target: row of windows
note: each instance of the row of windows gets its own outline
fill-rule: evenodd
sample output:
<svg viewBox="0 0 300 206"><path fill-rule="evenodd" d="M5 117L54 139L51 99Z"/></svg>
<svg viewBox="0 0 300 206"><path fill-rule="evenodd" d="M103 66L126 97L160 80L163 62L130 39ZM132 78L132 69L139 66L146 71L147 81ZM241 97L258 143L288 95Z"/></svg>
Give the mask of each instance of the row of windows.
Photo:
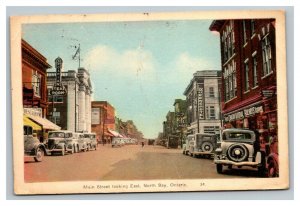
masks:
<svg viewBox="0 0 300 206"><path fill-rule="evenodd" d="M247 20L243 20L242 22L243 28L243 40L244 44L246 44L249 38L248 39L247 28L248 28L247 24ZM250 33L252 37L255 33L255 31L256 25L255 20L251 19L250 22Z"/></svg>
<svg viewBox="0 0 300 206"><path fill-rule="evenodd" d="M222 36L222 38L221 38L223 45L223 61L225 62L233 56L235 52L235 41L234 28L234 22L232 19L228 25L227 24Z"/></svg>
<svg viewBox="0 0 300 206"><path fill-rule="evenodd" d="M268 75L273 72L271 66L272 64L271 47L268 33L262 40L261 42L262 46L262 57L263 63L262 61L263 72L262 70L263 77ZM258 86L257 66L258 65L257 60L257 56L255 52L252 56L252 80L253 84L252 87L254 87ZM247 58L244 63L244 79L245 77L244 86L244 91L248 91L250 89L249 68L249 62Z"/></svg>

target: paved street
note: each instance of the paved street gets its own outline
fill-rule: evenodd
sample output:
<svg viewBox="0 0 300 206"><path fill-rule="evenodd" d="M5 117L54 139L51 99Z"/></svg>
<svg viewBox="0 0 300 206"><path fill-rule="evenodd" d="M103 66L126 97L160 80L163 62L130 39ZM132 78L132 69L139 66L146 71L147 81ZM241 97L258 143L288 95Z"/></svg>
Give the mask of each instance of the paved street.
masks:
<svg viewBox="0 0 300 206"><path fill-rule="evenodd" d="M225 170L225 174L218 174L212 159L198 158L194 158L183 155L179 149L169 149L159 146L146 146L143 148L139 145L129 145L119 148L113 148L109 145L99 145L97 151L93 151L64 155L66 156L46 156L42 162L38 163L34 162L33 158L25 158L25 182L32 182L55 181L65 181L88 180L94 181L101 180L139 180L162 179L191 179L195 178L199 179L204 178L243 178L256 176L256 170L232 169L229 174L229 170Z"/></svg>

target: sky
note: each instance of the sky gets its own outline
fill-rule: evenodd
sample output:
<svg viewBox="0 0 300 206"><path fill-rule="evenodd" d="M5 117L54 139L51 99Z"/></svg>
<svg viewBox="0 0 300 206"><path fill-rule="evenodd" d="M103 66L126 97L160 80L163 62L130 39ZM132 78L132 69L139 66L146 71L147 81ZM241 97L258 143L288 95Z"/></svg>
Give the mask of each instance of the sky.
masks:
<svg viewBox="0 0 300 206"><path fill-rule="evenodd" d="M168 111L174 111L173 102L177 98L185 99L183 93L196 71L207 70L221 70L219 35L208 30L212 20L188 20L182 21L116 22L84 23L27 24L22 25L22 38L30 44L47 58L49 64L54 67L54 61L59 55L63 60L63 71L78 69L78 61L71 59L76 50L75 46L80 43L81 51L81 66L90 71L93 88L93 99L97 101L104 100L112 104L116 111L116 115L123 120L133 120L139 130L143 132L145 138L156 138L158 133L162 131L162 124Z"/></svg>

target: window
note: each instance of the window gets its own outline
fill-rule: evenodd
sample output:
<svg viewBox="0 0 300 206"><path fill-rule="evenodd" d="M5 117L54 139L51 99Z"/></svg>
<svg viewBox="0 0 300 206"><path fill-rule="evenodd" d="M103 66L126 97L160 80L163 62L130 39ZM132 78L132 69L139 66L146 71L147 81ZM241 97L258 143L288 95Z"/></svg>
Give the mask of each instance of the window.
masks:
<svg viewBox="0 0 300 206"><path fill-rule="evenodd" d="M245 45L247 42L247 33L246 24L246 20L244 20L242 21L243 27L243 41Z"/></svg>
<svg viewBox="0 0 300 206"><path fill-rule="evenodd" d="M228 25L227 24L224 30L222 35L223 51L223 60L225 63L228 59L232 57L235 52L234 42L235 44L234 35L234 29L233 31L234 22L231 20Z"/></svg>
<svg viewBox="0 0 300 206"><path fill-rule="evenodd" d="M272 61L271 52L271 47L268 33L262 40L262 47L263 63L263 72L264 76L265 76L271 73L272 72L271 67L271 59Z"/></svg>
<svg viewBox="0 0 300 206"><path fill-rule="evenodd" d="M214 90L214 88L213 87L209 87L209 97L215 97Z"/></svg>
<svg viewBox="0 0 300 206"><path fill-rule="evenodd" d="M214 106L210 106L210 119L216 119L215 113L215 109Z"/></svg>
<svg viewBox="0 0 300 206"><path fill-rule="evenodd" d="M251 19L251 35L254 35L255 33L255 20Z"/></svg>
<svg viewBox="0 0 300 206"><path fill-rule="evenodd" d="M209 109L207 105L206 108L206 119L209 119Z"/></svg>
<svg viewBox="0 0 300 206"><path fill-rule="evenodd" d="M256 56L255 54L252 58L253 62L253 87L256 87L258 85L257 76L257 61Z"/></svg>
<svg viewBox="0 0 300 206"><path fill-rule="evenodd" d="M41 75L36 72L38 71L33 71L32 76L32 86L34 93L34 95L40 97L41 95Z"/></svg>
<svg viewBox="0 0 300 206"><path fill-rule="evenodd" d="M245 61L244 66L244 73L245 71L244 75L245 79L244 86L245 91L248 91L249 89L249 70L248 61Z"/></svg>
<svg viewBox="0 0 300 206"><path fill-rule="evenodd" d="M230 100L237 96L237 91L236 74L236 65L235 61L233 61L226 67L225 67L223 75L224 79L224 92L225 102Z"/></svg>

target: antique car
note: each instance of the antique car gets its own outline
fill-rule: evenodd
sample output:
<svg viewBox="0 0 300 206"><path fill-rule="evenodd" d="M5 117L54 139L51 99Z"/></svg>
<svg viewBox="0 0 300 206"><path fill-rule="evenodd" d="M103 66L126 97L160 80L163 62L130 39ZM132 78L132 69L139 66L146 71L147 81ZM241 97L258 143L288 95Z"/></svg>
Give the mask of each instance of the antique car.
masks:
<svg viewBox="0 0 300 206"><path fill-rule="evenodd" d="M112 147L120 147L124 145L124 143L122 139L123 138L115 137L112 139Z"/></svg>
<svg viewBox="0 0 300 206"><path fill-rule="evenodd" d="M222 131L221 139L221 143L220 147L215 150L215 154L214 163L216 164L216 168L218 173L223 173L223 166L228 166L229 169L232 169L233 166L237 166L239 168L246 166L249 166L254 168L258 168L259 175L263 176L265 172L266 163L265 158L265 153L260 151L260 145L259 140L255 132L247 129L226 129Z"/></svg>
<svg viewBox="0 0 300 206"><path fill-rule="evenodd" d="M87 145L87 149L90 150L92 149L97 150L97 145L96 134L94 133L84 133L84 139Z"/></svg>
<svg viewBox="0 0 300 206"><path fill-rule="evenodd" d="M63 156L64 156L66 152L68 152L72 154L75 152L77 147L78 141L76 138L74 138L73 132L65 130L61 130L59 131L50 131L48 134L48 139L47 146L50 153L51 151L51 154L58 152Z"/></svg>
<svg viewBox="0 0 300 206"><path fill-rule="evenodd" d="M74 144L75 146L75 151L74 151L75 153L83 151L84 152L86 152L89 148L88 144L89 144L86 140L86 139L83 133L73 133ZM71 147L70 145L69 143L69 147Z"/></svg>
<svg viewBox="0 0 300 206"><path fill-rule="evenodd" d="M205 155L203 156L211 157L214 153L215 148L216 150L217 140L217 136L214 134L201 134L197 133L192 135L193 137L189 140L188 149L189 155L195 157Z"/></svg>
<svg viewBox="0 0 300 206"><path fill-rule="evenodd" d="M33 157L36 162L40 162L42 161L45 154L47 154L47 152L44 144L40 142L36 136L34 136L32 127L27 125L25 125L23 126L24 142L24 155Z"/></svg>

